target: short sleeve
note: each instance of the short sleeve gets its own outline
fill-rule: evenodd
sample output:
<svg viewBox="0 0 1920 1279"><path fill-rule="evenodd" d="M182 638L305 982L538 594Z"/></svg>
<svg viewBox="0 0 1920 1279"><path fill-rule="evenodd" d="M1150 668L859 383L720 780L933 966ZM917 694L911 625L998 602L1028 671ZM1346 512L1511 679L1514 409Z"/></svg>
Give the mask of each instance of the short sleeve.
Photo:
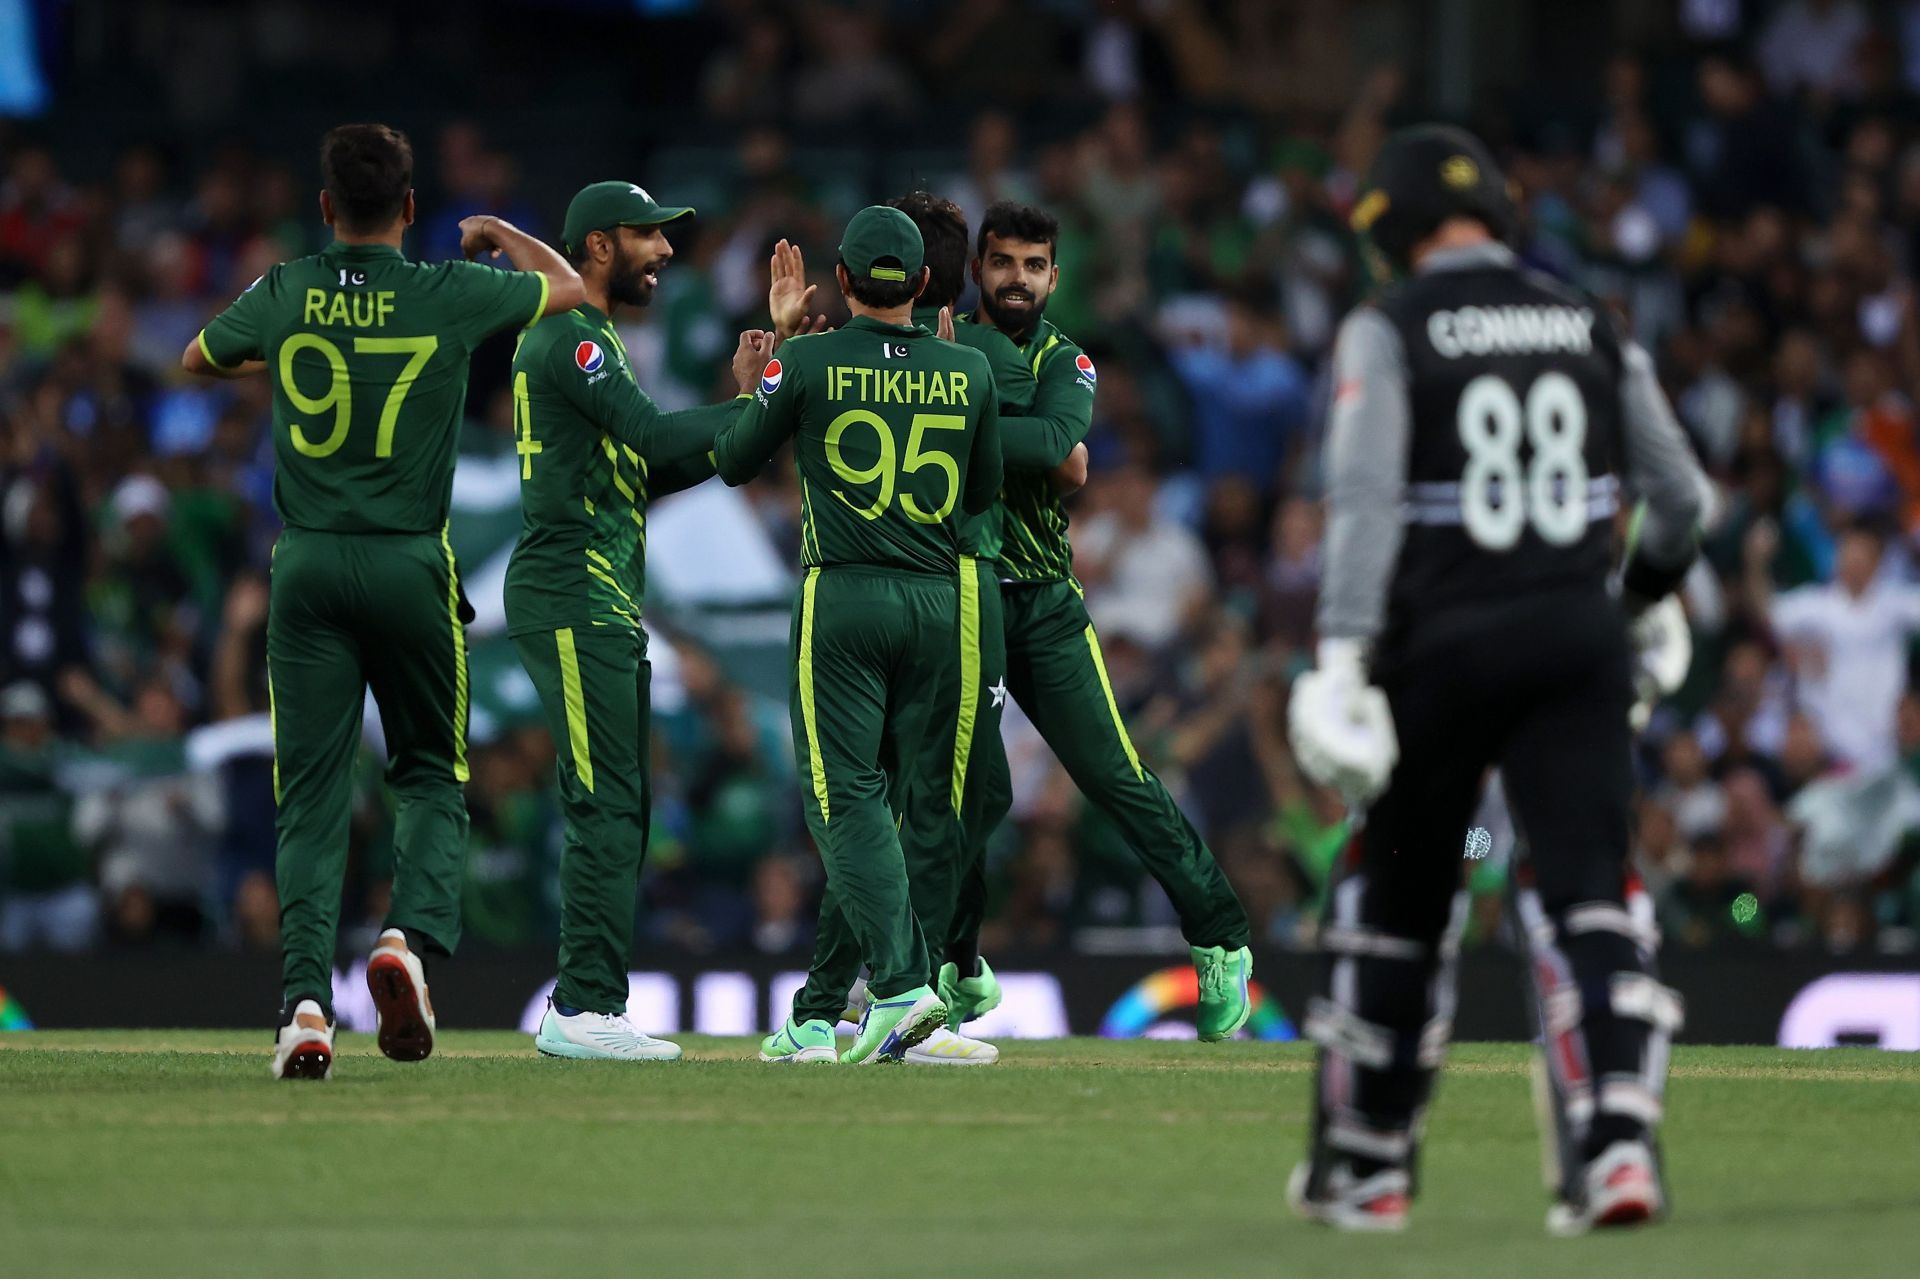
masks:
<svg viewBox="0 0 1920 1279"><path fill-rule="evenodd" d="M265 358L266 309L271 290L269 275L263 275L202 329L197 340L203 355L215 369L232 369L249 360Z"/></svg>
<svg viewBox="0 0 1920 1279"><path fill-rule="evenodd" d="M445 289L450 321L473 345L505 329L527 327L542 317L548 301L549 285L543 273L504 270L486 265L462 261L445 264L440 268L448 274Z"/></svg>

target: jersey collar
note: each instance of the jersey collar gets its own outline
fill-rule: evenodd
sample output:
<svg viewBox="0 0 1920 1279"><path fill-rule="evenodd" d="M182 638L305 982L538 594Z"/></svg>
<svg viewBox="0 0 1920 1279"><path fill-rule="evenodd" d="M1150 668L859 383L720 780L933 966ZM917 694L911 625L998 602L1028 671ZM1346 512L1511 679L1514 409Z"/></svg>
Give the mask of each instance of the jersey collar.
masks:
<svg viewBox="0 0 1920 1279"><path fill-rule="evenodd" d="M323 256L341 258L359 261L366 261L383 259L404 260L404 256L400 250L389 245L381 244L347 244L336 241L331 243L323 253Z"/></svg>
<svg viewBox="0 0 1920 1279"><path fill-rule="evenodd" d="M931 332L925 325L915 323L904 326L893 325L878 321L869 316L853 316L844 327L898 335L925 335Z"/></svg>

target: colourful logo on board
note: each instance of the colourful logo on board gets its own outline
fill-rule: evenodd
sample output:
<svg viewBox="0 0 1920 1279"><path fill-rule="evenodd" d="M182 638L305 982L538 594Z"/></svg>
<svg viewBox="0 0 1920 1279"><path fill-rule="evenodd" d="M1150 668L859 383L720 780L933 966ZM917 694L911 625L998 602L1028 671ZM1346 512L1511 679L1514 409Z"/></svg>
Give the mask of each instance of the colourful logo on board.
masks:
<svg viewBox="0 0 1920 1279"><path fill-rule="evenodd" d="M1117 999L1102 1020L1098 1034L1105 1038L1139 1038L1171 1014L1189 1013L1197 1007L1199 992L1198 975L1192 966L1174 966L1150 974ZM1249 983L1249 996L1253 1006L1246 1030L1252 1038L1273 1041L1290 1041L1299 1038L1297 1030L1274 999L1257 983Z"/></svg>

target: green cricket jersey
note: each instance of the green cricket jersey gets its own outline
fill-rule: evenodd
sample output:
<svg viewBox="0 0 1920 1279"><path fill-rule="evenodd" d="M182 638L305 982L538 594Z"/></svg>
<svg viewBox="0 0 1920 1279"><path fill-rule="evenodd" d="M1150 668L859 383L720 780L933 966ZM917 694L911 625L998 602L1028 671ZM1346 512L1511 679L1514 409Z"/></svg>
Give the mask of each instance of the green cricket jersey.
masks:
<svg viewBox="0 0 1920 1279"><path fill-rule="evenodd" d="M439 532L446 520L472 350L494 332L534 322L546 306L549 285L542 274L505 271L467 262L416 265L389 246L334 244L316 255L276 265L207 325L198 338L203 355L216 367L229 368L249 359L264 359L274 389L275 503L285 525L331 532Z"/></svg>
<svg viewBox="0 0 1920 1279"><path fill-rule="evenodd" d="M719 474L731 485L752 479L787 439L794 439L802 496L802 561L805 566L868 565L950 576L959 569L959 515L988 511L1002 479L996 390L989 359L976 350L940 340L922 325L894 326L858 315L838 331L790 339L764 370L759 388L742 416L718 436L715 452Z"/></svg>
<svg viewBox="0 0 1920 1279"><path fill-rule="evenodd" d="M1029 339L1018 347L1038 384L1029 417L1039 420L1038 429L1022 432L1018 451L1013 446L1014 434L1008 433L1008 470L1001 498L1000 574L1005 581L1048 582L1072 577L1072 554L1067 535L1068 519L1063 501L1044 472L1062 462L1087 435L1091 427L1096 373L1092 360L1050 322L1042 319ZM965 320L983 323L976 315Z"/></svg>
<svg viewBox="0 0 1920 1279"><path fill-rule="evenodd" d="M669 413L661 411L635 381L624 346L606 315L585 304L537 323L521 339L512 365L516 451L520 464L523 525L505 579L505 603L510 635L590 625L638 627L645 590L645 524L648 500L689 486L715 474L711 452L716 431L739 415L748 398Z"/></svg>

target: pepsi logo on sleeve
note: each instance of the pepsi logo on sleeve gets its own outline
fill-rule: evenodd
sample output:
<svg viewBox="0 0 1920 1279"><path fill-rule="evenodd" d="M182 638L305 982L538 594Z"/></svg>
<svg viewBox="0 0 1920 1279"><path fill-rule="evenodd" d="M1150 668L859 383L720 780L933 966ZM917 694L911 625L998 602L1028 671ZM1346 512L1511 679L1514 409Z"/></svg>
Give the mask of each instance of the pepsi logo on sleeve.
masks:
<svg viewBox="0 0 1920 1279"><path fill-rule="evenodd" d="M577 344L574 355L577 367L582 371L589 374L597 373L604 365L605 353L597 343L590 340L583 340Z"/></svg>

